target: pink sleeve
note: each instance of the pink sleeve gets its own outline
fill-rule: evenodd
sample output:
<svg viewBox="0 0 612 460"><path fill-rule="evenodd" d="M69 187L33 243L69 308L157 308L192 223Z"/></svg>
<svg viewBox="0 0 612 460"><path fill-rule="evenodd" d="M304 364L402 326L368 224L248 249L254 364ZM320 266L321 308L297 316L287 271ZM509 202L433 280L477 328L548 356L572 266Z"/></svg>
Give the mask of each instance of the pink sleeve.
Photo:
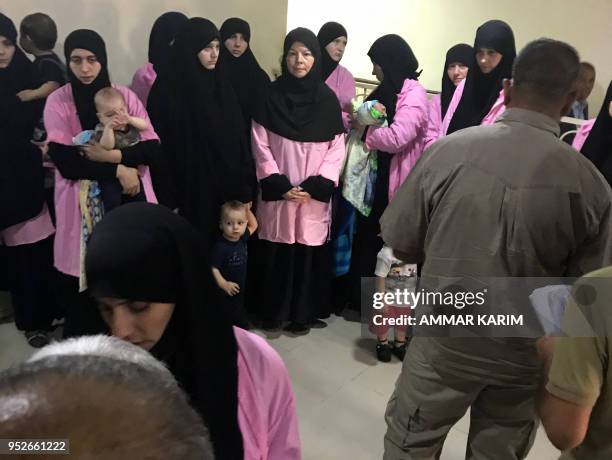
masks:
<svg viewBox="0 0 612 460"><path fill-rule="evenodd" d="M402 92L398 98L395 116L393 122L390 126L381 128L370 127L366 137L366 145L368 149L375 149L390 153L399 153L405 150L407 146L419 136L425 136L427 126L428 112L428 104L426 92L420 84L416 84L407 90Z"/></svg>
<svg viewBox="0 0 612 460"><path fill-rule="evenodd" d="M506 108L505 103L505 97L503 89L502 89L496 101L491 108L487 115L482 119L481 125L489 125L494 123L500 115L504 112Z"/></svg>
<svg viewBox="0 0 612 460"><path fill-rule="evenodd" d="M572 143L572 147L579 151L581 150L583 146L591 131L596 119L591 119L586 122L581 126L576 134Z"/></svg>
<svg viewBox="0 0 612 460"><path fill-rule="evenodd" d="M266 178L273 174L280 174L280 171L270 148L267 130L261 125L254 121L252 123L251 135L252 137L252 149L256 166L256 172L257 180L261 180Z"/></svg>
<svg viewBox="0 0 612 460"><path fill-rule="evenodd" d="M341 168L342 168L346 154L345 143L345 138L344 134L338 134L329 144L329 148L325 154L321 165L318 172L319 174L327 179L332 180L337 187Z"/></svg>
<svg viewBox="0 0 612 460"><path fill-rule="evenodd" d="M351 121L352 105L352 101L356 95L356 90L354 78L352 74L347 70L345 68L344 77L342 83L343 100L345 98L347 100L341 101L342 105L343 124L346 131L350 131L352 125Z"/></svg>
<svg viewBox="0 0 612 460"><path fill-rule="evenodd" d="M443 137L447 134L450 123L457 108L461 100L462 95L464 90L466 79L463 79L456 88L444 118L442 121L442 125L439 137Z"/></svg>
<svg viewBox="0 0 612 460"><path fill-rule="evenodd" d="M426 139L424 147L425 148L434 143L440 136L441 125L442 121L441 116L441 95L437 94L432 97L429 102L428 121L428 125Z"/></svg>
<svg viewBox="0 0 612 460"><path fill-rule="evenodd" d="M133 77L130 88L139 98L143 104L146 104L151 87L156 77L156 73L153 69L151 64L147 63L136 71Z"/></svg>
<svg viewBox="0 0 612 460"><path fill-rule="evenodd" d="M282 359L275 353L268 355L268 370L265 380L269 383L266 393L268 394L267 401L269 426L268 431L268 453L267 460L301 460L301 445L299 435L297 414L295 400L289 376Z"/></svg>
<svg viewBox="0 0 612 460"><path fill-rule="evenodd" d="M44 123L47 134L47 142L53 142L65 145L72 145L71 128L69 122L69 114L66 114L62 107L59 96L61 94L57 91L47 98L43 114Z"/></svg>
<svg viewBox="0 0 612 460"><path fill-rule="evenodd" d="M140 138L142 141L151 140L159 140L159 138L155 132L146 110L137 95L127 87L117 86L117 88L123 95L127 105L129 114L132 116L144 119L148 123L148 128L145 130L140 132Z"/></svg>

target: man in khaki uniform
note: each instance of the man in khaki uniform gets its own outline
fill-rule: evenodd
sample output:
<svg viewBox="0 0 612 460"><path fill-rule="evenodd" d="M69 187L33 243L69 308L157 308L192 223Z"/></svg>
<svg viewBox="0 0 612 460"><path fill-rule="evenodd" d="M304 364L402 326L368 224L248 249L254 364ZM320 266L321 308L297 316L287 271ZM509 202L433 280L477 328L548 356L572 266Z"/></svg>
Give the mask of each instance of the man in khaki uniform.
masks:
<svg viewBox="0 0 612 460"><path fill-rule="evenodd" d="M494 125L468 128L440 140L425 152L390 204L381 220L383 239L403 261L422 265L422 279L462 277L540 277L577 276L611 263L610 209L612 192L594 166L584 157L558 139L560 119L574 101L574 82L579 72L579 57L572 47L562 42L542 39L526 45L515 61L512 82L504 81L507 110ZM414 337L386 412L385 460L433 459L439 457L444 440L450 429L470 408L470 426L466 459L513 460L525 457L531 447L537 426L535 400L541 369L533 339L507 338L470 338Z"/></svg>
<svg viewBox="0 0 612 460"><path fill-rule="evenodd" d="M540 416L549 438L556 447L565 452L562 458L566 460L608 460L612 458L612 343L609 338L612 334L612 267L607 267L589 274L577 282L563 319L563 330L569 337L550 339L553 348L543 347L550 353L543 353L552 361L545 394L539 409ZM583 295L580 290L590 291L593 295Z"/></svg>

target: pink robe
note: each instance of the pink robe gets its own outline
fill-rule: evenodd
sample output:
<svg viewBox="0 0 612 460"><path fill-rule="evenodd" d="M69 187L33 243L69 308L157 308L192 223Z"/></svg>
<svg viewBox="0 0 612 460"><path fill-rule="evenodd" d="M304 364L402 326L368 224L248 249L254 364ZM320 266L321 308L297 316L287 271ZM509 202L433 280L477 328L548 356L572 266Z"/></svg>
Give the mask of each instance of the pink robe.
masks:
<svg viewBox="0 0 612 460"><path fill-rule="evenodd" d="M79 181L65 179L56 168L55 177L55 198L57 232L55 237L54 250L54 264L59 271L68 275L78 277L80 272L80 250L81 216L79 202ZM72 142L72 137L82 131L79 119L76 111L70 83L53 92L48 98L44 111L44 120L48 141L71 146ZM146 111L138 98L132 91L125 87L117 85L112 85L123 94L130 115L146 119L149 125L148 129L140 133L140 140L159 140L152 127ZM149 168L145 166L138 166L139 173L147 201L155 203L157 202L152 186Z"/></svg>
<svg viewBox="0 0 612 460"><path fill-rule="evenodd" d="M442 123L442 127L439 138L447 135L448 128L461 99L464 89L466 79L464 79L457 87L452 98ZM494 123L497 119L506 109L504 102L504 92L502 88L499 94L498 98L495 102L486 116L482 120L481 125L489 125Z"/></svg>
<svg viewBox="0 0 612 460"><path fill-rule="evenodd" d="M573 140L572 145L576 150L580 151L582 148L592 129L596 120L595 118L585 122L583 125L581 125Z"/></svg>
<svg viewBox="0 0 612 460"><path fill-rule="evenodd" d="M429 101L428 124L426 139L424 149L428 147L441 137L440 134L442 128L441 105L441 94L436 94L431 97Z"/></svg>
<svg viewBox="0 0 612 460"><path fill-rule="evenodd" d="M343 122L346 131L348 132L351 126L352 100L356 94L356 89L353 75L344 67L339 64L334 71L329 76L326 81L326 83L336 95L341 105Z"/></svg>
<svg viewBox="0 0 612 460"><path fill-rule="evenodd" d="M428 119L428 103L426 91L417 80L406 79L397 98L396 111L393 122L389 127L378 127L371 126L368 130L365 144L368 149L374 149L393 154L390 165L388 197L390 201L409 173L423 152L427 133Z"/></svg>
<svg viewBox="0 0 612 460"><path fill-rule="evenodd" d="M55 232L46 203L44 203L42 211L36 216L26 221L19 223L0 231L0 245L12 246L16 246L35 243L43 240L51 236Z"/></svg>
<svg viewBox="0 0 612 460"><path fill-rule="evenodd" d="M282 360L276 351L262 338L245 330L235 327L234 332L238 346L238 421L243 437L245 460L301 460L301 451L295 401L289 376Z"/></svg>
<svg viewBox="0 0 612 460"><path fill-rule="evenodd" d="M0 245L12 246L16 246L35 243L44 240L55 233L55 228L53 225L49 211L46 203L44 203L41 212L36 216L26 221L19 223L0 231ZM49 164L43 161L43 167L49 168ZM44 147L40 154L43 155Z"/></svg>
<svg viewBox="0 0 612 460"><path fill-rule="evenodd" d="M301 142L289 140L270 131L253 120L252 127L252 148L255 159L257 180L262 180L273 174L285 174L293 186L297 186L310 176L320 175L332 181L337 187L340 171L343 165L345 154L344 134L338 134L331 142ZM289 244L298 243L310 246L318 246L324 244L328 237L331 220L331 205L312 199L306 203L298 204L284 200L274 201L263 201L260 196L257 207L257 213L259 238L272 242Z"/></svg>
<svg viewBox="0 0 612 460"><path fill-rule="evenodd" d="M157 77L157 75L151 63L146 63L136 71L133 77L130 89L136 94L143 104L146 107L150 90Z"/></svg>

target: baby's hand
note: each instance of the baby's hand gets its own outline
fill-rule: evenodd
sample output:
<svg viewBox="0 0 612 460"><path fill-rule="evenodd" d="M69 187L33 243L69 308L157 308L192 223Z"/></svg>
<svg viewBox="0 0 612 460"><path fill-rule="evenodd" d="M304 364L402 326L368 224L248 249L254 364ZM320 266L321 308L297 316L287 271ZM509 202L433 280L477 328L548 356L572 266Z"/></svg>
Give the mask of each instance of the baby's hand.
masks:
<svg viewBox="0 0 612 460"><path fill-rule="evenodd" d="M23 90L19 92L15 95L23 102L28 102L33 99L33 95L34 91L30 90Z"/></svg>
<svg viewBox="0 0 612 460"><path fill-rule="evenodd" d="M240 292L240 288L238 284L233 282L228 281L227 280L222 288L229 296L234 296Z"/></svg>
<svg viewBox="0 0 612 460"><path fill-rule="evenodd" d="M129 123L130 123L130 118L129 114L125 111L123 110L119 110L121 111L118 111L114 118L118 120L119 125L125 125Z"/></svg>

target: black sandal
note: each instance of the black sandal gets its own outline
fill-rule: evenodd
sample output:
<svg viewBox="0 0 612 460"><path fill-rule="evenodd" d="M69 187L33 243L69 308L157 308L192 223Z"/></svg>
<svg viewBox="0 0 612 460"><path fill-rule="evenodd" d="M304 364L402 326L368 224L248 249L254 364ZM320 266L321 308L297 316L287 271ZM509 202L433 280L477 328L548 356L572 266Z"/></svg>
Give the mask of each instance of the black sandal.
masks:
<svg viewBox="0 0 612 460"><path fill-rule="evenodd" d="M284 327L283 331L291 333L295 335L305 335L309 333L310 332L310 328L308 325L300 323L295 322L291 322L291 323Z"/></svg>
<svg viewBox="0 0 612 460"><path fill-rule="evenodd" d="M48 334L44 331L39 330L35 331L26 331L25 336L30 346L36 348L41 348L49 344L50 340Z"/></svg>

